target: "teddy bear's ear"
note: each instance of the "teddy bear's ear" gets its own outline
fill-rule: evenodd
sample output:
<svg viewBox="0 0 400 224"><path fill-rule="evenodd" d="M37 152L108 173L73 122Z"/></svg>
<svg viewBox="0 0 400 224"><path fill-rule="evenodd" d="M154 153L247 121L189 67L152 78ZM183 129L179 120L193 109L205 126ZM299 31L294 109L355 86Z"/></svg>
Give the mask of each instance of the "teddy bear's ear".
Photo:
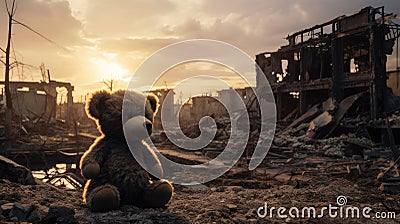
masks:
<svg viewBox="0 0 400 224"><path fill-rule="evenodd" d="M89 99L87 106L87 110L90 116L91 116L94 118L99 119L101 115L104 111L105 107L105 104L104 106L106 100L110 99L111 95L108 91L103 90L101 91L100 91L93 93L91 99Z"/></svg>
<svg viewBox="0 0 400 224"><path fill-rule="evenodd" d="M147 96L147 100L148 100L154 113L156 113L157 110L159 105L158 106L158 101L159 101L157 97L158 96L156 96L153 94L148 94Z"/></svg>

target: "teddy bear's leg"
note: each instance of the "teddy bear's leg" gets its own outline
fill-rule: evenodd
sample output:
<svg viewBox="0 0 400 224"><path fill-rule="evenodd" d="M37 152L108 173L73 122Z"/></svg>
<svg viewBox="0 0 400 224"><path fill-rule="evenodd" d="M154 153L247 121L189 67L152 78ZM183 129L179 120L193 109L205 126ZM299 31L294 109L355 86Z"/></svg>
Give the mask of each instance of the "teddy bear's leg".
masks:
<svg viewBox="0 0 400 224"><path fill-rule="evenodd" d="M118 190L115 186L107 184L95 187L91 187L89 182L88 182L86 187L85 185L84 197L86 205L93 211L96 212L107 211L117 209L120 205L120 195Z"/></svg>
<svg viewBox="0 0 400 224"><path fill-rule="evenodd" d="M162 180L157 180L159 181L155 181L150 184L144 189L142 201L143 203L143 207L148 207L153 208L164 207L170 200L173 194L173 187L168 181Z"/></svg>

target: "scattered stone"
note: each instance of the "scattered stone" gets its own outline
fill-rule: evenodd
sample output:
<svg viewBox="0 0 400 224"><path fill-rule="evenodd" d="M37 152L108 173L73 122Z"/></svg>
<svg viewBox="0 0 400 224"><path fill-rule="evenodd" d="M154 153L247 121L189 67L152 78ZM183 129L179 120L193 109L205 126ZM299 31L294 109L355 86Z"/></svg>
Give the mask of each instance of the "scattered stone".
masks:
<svg viewBox="0 0 400 224"><path fill-rule="evenodd" d="M225 208L226 207L232 211L232 210L236 210L237 209L237 205L231 204L225 204Z"/></svg>
<svg viewBox="0 0 400 224"><path fill-rule="evenodd" d="M195 185L188 185L187 187L195 189L203 190L207 190L210 188L203 184L197 184Z"/></svg>
<svg viewBox="0 0 400 224"><path fill-rule="evenodd" d="M7 216L8 216L8 215L13 207L14 205L14 203L7 203L2 205L1 204L2 215Z"/></svg>
<svg viewBox="0 0 400 224"><path fill-rule="evenodd" d="M258 223L258 220L253 218L254 219L249 219L248 222L252 224L254 223Z"/></svg>
<svg viewBox="0 0 400 224"><path fill-rule="evenodd" d="M69 223L67 224L74 223L78 223L75 217L74 218L75 212L73 208L72 208L61 205L56 204L52 204L49 208L49 210L47 214L44 218L43 223L47 224L56 223Z"/></svg>
<svg viewBox="0 0 400 224"><path fill-rule="evenodd" d="M89 223L103 224L114 223L143 223L161 224L168 223L185 224L189 223L186 219L176 214L171 213L166 210L162 209L143 209L133 206L128 205L122 207L118 210L101 213L93 213L88 211L84 216L84 221L93 220Z"/></svg>
<svg viewBox="0 0 400 224"><path fill-rule="evenodd" d="M344 156L343 150L342 152L340 148L332 147L333 148L328 148L324 153L325 156L334 157L339 157L339 158Z"/></svg>
<svg viewBox="0 0 400 224"><path fill-rule="evenodd" d="M16 223L20 221L20 219L19 221L17 217L13 217L8 220L15 223Z"/></svg>
<svg viewBox="0 0 400 224"><path fill-rule="evenodd" d="M43 220L46 215L46 212L40 209L37 209L33 210L27 218L26 221L29 222L34 223L38 223L42 220Z"/></svg>
<svg viewBox="0 0 400 224"><path fill-rule="evenodd" d="M26 220L26 219L30 214L33 211L34 207L30 205L23 205L19 203L14 203L12 208L9 214L9 217L16 217L18 221L21 221Z"/></svg>
<svg viewBox="0 0 400 224"><path fill-rule="evenodd" d="M24 184L25 185L35 185L36 183L34 178L30 170L27 168L23 166L18 164L11 160L3 156L0 156L0 179L6 179L16 183Z"/></svg>

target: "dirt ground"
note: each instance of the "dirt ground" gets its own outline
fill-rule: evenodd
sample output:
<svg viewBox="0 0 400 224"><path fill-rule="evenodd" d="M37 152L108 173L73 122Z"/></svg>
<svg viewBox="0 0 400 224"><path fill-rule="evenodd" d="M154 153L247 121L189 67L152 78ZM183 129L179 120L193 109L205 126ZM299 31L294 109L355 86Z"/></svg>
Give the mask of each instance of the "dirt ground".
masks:
<svg viewBox="0 0 400 224"><path fill-rule="evenodd" d="M247 171L243 168L237 168L222 177L206 185L190 187L175 186L176 192L167 209L141 209L134 206L125 206L118 210L105 213L91 213L81 202L80 191L68 191L43 183L36 185L21 185L5 180L0 180L0 201L2 214L0 218L0 222L12 222L22 217L29 222L38 223L269 223L273 222L280 223L327 223L398 223L400 219L400 195L379 191L379 182L369 177L375 173L367 171L360 175L323 175L319 173L310 173L290 178L283 172L272 176L267 173L261 174L256 171ZM297 207L300 211L299 216L302 215L301 208L314 206L318 216L322 208L329 205L337 207L337 218L330 218L327 209L322 217L309 217L306 213L304 218L298 217L279 217L275 209L271 218L268 212L266 217L259 217L256 211L267 203L268 210L273 207L286 207L286 216L290 207ZM344 209L341 219L337 200L338 196L346 196L347 202L342 208L355 207L360 208L360 217L362 217L362 209L369 206L371 218L358 218L346 217ZM395 212L397 216L393 219L376 219L376 212L386 212ZM287 169L297 170L299 165L295 161L285 165ZM26 213L19 216L15 204L20 205Z"/></svg>
<svg viewBox="0 0 400 224"><path fill-rule="evenodd" d="M247 168L248 160L245 155L229 172L215 180L204 185L188 187L175 185L175 194L167 208L153 209L143 209L132 206L124 206L118 210L104 213L92 213L82 203L81 196L82 190L65 190L40 181L38 185L23 185L0 179L0 223L16 223L20 222L37 223L208 223L400 223L400 188L398 174L394 168L378 181L377 176L390 165L390 158L385 150L377 153L377 149L369 146L369 142L360 138L356 138L350 134L322 140L315 140L299 135L290 135L281 132L276 137L267 157L257 169L250 172ZM184 154L170 144L160 141L160 151L177 162L189 163L208 157L212 158L219 152L211 150L193 154ZM346 155L346 151L354 146L365 145L371 152L356 156ZM223 148L224 140L220 139L212 143L211 148ZM315 213L307 214L310 207L315 207ZM362 216L364 208L367 216ZM359 209L358 217L355 209ZM326 209L331 207L331 213ZM392 216L396 217L378 218Z"/></svg>
<svg viewBox="0 0 400 224"><path fill-rule="evenodd" d="M291 223L333 223L398 223L400 220L398 216L396 219L360 219L343 216L345 218L340 218L339 212L337 218L330 218L326 211L324 217L318 218L307 217L303 218L281 218L274 212L272 219L267 212L267 217L262 218L257 215L257 209L267 203L268 208L275 207L284 207L288 209L292 207L296 207L300 209L312 206L319 212L323 206L338 206L336 200L338 196L345 195L347 199L347 203L344 208L357 206L361 209L365 207L371 207L371 216L376 212L385 212L398 210L399 206L399 196L388 195L378 192L376 189L364 186L363 183L359 183L343 178L316 177L309 185L300 187L284 184L265 189L247 189L240 186L221 186L205 190L191 189L186 188L178 190L173 201L168 209L184 217L192 223L266 223L275 222L282 223L286 222Z"/></svg>

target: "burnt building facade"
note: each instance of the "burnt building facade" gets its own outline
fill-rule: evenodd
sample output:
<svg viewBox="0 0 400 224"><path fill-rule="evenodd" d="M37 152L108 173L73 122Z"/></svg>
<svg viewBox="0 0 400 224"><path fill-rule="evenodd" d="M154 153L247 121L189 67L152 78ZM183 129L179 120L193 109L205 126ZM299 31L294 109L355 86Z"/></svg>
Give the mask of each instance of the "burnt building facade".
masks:
<svg viewBox="0 0 400 224"><path fill-rule="evenodd" d="M388 74L386 70L387 56L393 53L393 47L400 35L400 26L391 22L389 18L391 14L385 14L384 7L375 8L367 7L350 16L341 16L332 20L292 34L287 37L288 45L283 46L274 52L264 52L256 55L256 62L263 72L258 72L257 76L265 75L269 82L274 93L276 102L278 119L282 120L297 110L297 114L303 114L313 105L332 97L338 104L346 97L363 92L369 96L365 108L371 119L376 119L387 113L400 109L398 99L387 85Z"/></svg>
<svg viewBox="0 0 400 224"><path fill-rule="evenodd" d="M64 88L67 90L67 94L65 106L65 115L63 116L68 123L73 120L72 116L74 115L72 110L73 106L73 95L74 87L69 83L52 80L48 82L26 82L24 81L10 82L10 88L14 111L17 115L31 119L36 119L40 117L44 120L48 120L55 119L57 114L57 88ZM5 97L2 93L0 96L0 113L2 113L2 109L6 108L5 101ZM0 85L4 85L4 81L0 81Z"/></svg>

